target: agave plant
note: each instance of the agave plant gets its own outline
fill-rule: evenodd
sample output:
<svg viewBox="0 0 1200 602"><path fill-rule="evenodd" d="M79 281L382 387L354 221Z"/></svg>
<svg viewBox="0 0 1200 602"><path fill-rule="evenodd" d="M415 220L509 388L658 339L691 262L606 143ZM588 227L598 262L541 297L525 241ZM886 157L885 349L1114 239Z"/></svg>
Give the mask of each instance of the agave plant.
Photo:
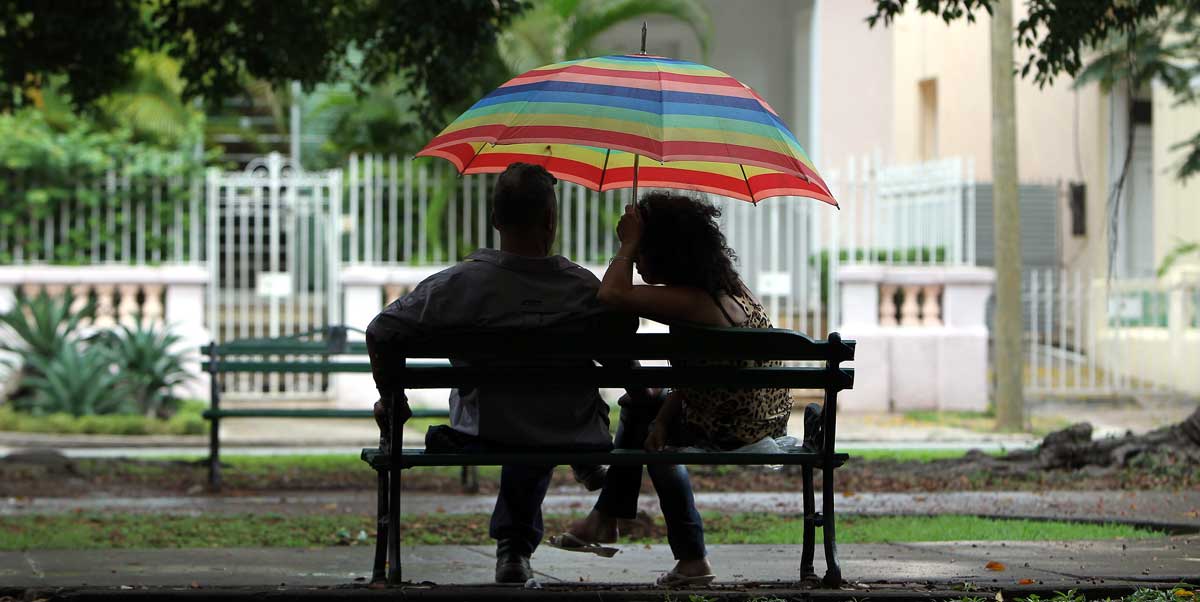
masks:
<svg viewBox="0 0 1200 602"><path fill-rule="evenodd" d="M59 297L51 297L44 290L32 297L18 296L14 305L8 312L0 314L0 351L6 351L15 355L21 368L18 378L22 380L38 372L36 359L46 361L59 356L63 349L79 337L81 322L95 317L95 302L89 301L80 312L72 312L71 308L74 303L74 297L69 291Z"/></svg>
<svg viewBox="0 0 1200 602"><path fill-rule="evenodd" d="M179 400L171 393L175 387L188 381L190 376L183 366L185 355L180 349L180 337L139 317L133 325L124 325L103 335L100 341L118 370L119 377L136 411L147 416L165 418L176 409Z"/></svg>
<svg viewBox="0 0 1200 602"><path fill-rule="evenodd" d="M77 417L98 414L128 413L131 409L131 399L113 368L113 359L105 349L94 345L86 346L77 341L68 341L59 348L53 357L30 356L30 362L35 371L33 375L26 378L25 384L33 394L16 400L13 404L19 409L38 415L57 413L67 413Z"/></svg>

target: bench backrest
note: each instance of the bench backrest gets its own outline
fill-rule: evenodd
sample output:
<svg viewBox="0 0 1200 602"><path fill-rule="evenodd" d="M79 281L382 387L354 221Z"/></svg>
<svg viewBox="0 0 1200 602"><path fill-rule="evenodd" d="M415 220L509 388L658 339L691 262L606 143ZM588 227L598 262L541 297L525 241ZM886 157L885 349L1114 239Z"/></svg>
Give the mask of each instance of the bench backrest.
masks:
<svg viewBox="0 0 1200 602"><path fill-rule="evenodd" d="M855 344L832 332L828 340L814 340L802 334L780 329L674 327L670 333L633 334L604 337L587 337L578 335L493 333L446 335L410 341L387 360L404 388L447 388L455 386L516 385L535 381L546 385L581 384L603 387L646 386L752 386L844 390L853 386L853 369L839 367L840 362L853 360ZM352 359L367 353L363 342L313 341L288 338L243 340L209 345L201 350L207 358L207 370L214 374L236 372L318 373L371 371L369 362ZM695 366L695 361L766 360L821 362L823 367L771 367L746 369L726 366ZM678 365L631 367L627 363L634 360L671 360ZM416 360L447 360L451 358L468 360L471 366L452 366L444 361L431 363ZM520 358L520 365L511 365L513 358ZM605 365L589 365L593 359Z"/></svg>

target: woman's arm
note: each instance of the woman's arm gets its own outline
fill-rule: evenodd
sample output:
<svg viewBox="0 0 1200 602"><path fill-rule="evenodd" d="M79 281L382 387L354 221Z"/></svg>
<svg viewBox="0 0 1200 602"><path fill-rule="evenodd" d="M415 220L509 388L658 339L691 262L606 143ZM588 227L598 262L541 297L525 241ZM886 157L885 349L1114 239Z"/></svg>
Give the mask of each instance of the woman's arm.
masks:
<svg viewBox="0 0 1200 602"><path fill-rule="evenodd" d="M725 325L723 317L711 298L705 291L693 287L634 285L632 281L634 262L637 257L643 229L642 221L636 207L628 204L617 228L617 233L621 243L616 255L612 259L604 275L597 296L599 301L616 309L657 319L666 323L685 322L718 326Z"/></svg>
<svg viewBox="0 0 1200 602"><path fill-rule="evenodd" d="M666 445L668 426L676 420L682 408L682 396L676 391L671 391L664 401L654 421L654 427L647 436L644 445L645 451L661 451Z"/></svg>

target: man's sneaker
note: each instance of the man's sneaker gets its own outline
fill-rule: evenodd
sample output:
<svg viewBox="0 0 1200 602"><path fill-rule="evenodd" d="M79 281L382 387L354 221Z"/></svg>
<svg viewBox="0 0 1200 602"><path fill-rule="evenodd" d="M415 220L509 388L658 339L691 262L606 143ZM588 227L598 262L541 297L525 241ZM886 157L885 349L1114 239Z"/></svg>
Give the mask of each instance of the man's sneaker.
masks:
<svg viewBox="0 0 1200 602"><path fill-rule="evenodd" d="M815 403L810 403L805 407L803 419L804 429L803 447L813 451L820 451L823 447L823 428L822 405Z"/></svg>
<svg viewBox="0 0 1200 602"><path fill-rule="evenodd" d="M572 466L572 470L576 481L584 486L589 491L597 491L605 486L607 474L607 468L602 465L598 466Z"/></svg>
<svg viewBox="0 0 1200 602"><path fill-rule="evenodd" d="M532 570L530 566L530 557L511 551L505 541L501 539L498 543L495 577L496 583L516 583L523 584L533 577Z"/></svg>

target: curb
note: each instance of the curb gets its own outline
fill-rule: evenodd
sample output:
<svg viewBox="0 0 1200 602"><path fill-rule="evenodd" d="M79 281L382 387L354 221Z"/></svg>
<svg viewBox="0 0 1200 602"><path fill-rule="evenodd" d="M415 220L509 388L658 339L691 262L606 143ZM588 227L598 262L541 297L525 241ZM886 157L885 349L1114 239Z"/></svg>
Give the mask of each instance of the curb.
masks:
<svg viewBox="0 0 1200 602"><path fill-rule="evenodd" d="M1048 600L1058 592L1073 589L1089 600L1125 597L1140 588L1168 589L1183 581L1196 582L1200 575L1173 581L1146 581L1124 580L1112 583L1099 579L1068 581L1047 585L1005 588L983 588L967 592L950 588L951 584L942 582L899 584L893 583L859 584L855 587L837 590L807 589L797 583L755 584L698 590L666 590L645 586L602 585L582 586L550 586L540 590L526 589L516 586L403 586L399 588L373 588L363 585L329 587L295 588L262 586L217 588L160 587L131 589L78 587L21 589L0 587L0 599L62 601L97 601L140 599L173 599L191 602L214 600L300 600L390 599L444 601L474 600L487 601L531 600L545 602L549 600L633 602L661 602L665 600L683 600L695 595L714 601L776 600L814 602L845 602L870 599L891 602L949 602L969 597L1009 601L1036 595Z"/></svg>

